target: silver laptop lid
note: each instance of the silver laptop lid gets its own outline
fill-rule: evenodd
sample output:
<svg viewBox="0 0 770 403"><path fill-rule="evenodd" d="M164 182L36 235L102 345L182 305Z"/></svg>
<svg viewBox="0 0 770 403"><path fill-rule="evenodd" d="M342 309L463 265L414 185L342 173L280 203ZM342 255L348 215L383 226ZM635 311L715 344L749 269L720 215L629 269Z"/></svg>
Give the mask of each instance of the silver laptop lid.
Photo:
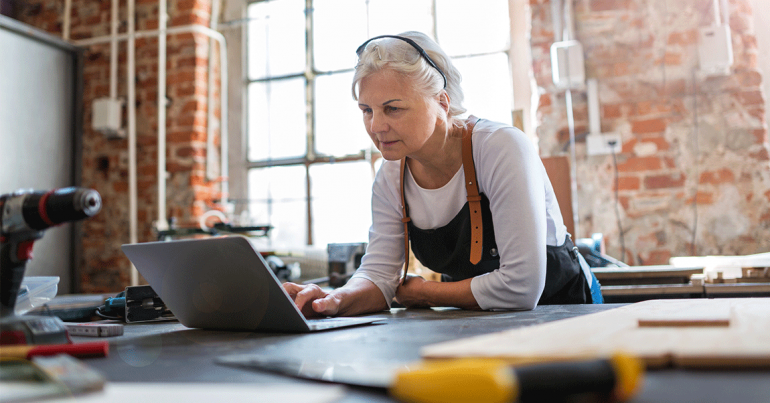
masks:
<svg viewBox="0 0 770 403"><path fill-rule="evenodd" d="M121 246L124 252L180 322L188 327L212 329L247 330L271 330L297 332L309 331L308 323L281 285L262 257L245 237L234 236L164 242L154 242L126 245Z"/></svg>

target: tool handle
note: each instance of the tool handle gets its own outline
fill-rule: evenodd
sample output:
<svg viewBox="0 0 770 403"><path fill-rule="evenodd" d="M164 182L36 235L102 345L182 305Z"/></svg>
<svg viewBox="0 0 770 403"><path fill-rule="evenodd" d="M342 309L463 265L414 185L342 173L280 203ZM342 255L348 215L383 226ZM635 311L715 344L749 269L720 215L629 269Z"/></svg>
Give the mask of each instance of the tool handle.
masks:
<svg viewBox="0 0 770 403"><path fill-rule="evenodd" d="M29 359L35 356L49 356L61 354L68 354L76 358L103 357L107 356L109 351L109 343L104 341L86 343L70 344L38 345L30 346L25 345L0 347L0 357L9 357Z"/></svg>
<svg viewBox="0 0 770 403"><path fill-rule="evenodd" d="M597 398L591 400L608 400L615 388L617 381L615 371L610 361L605 359L565 363L558 362L529 365L510 369L518 382L519 391L518 402L565 401L569 396L582 395L591 395Z"/></svg>
<svg viewBox="0 0 770 403"><path fill-rule="evenodd" d="M425 403L496 403L519 402L582 401L584 395L590 401L626 401L636 393L642 381L644 369L640 360L632 356L618 353L608 358L542 363L517 366L511 366L505 360L492 358L465 358L422 362L396 374L390 393L403 402Z"/></svg>
<svg viewBox="0 0 770 403"><path fill-rule="evenodd" d="M0 317L3 318L15 315L15 306L21 284L23 280L26 266L26 260L19 261L18 259L12 258L12 254L16 254L17 244L0 242Z"/></svg>

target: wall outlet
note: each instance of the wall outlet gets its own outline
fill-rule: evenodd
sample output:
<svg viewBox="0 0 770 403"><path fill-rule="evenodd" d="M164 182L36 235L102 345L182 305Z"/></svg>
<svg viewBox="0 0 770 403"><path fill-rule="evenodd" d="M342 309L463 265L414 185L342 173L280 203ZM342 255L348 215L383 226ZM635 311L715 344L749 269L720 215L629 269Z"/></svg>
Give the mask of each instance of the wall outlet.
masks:
<svg viewBox="0 0 770 403"><path fill-rule="evenodd" d="M699 32L699 46L698 44L700 70L707 75L711 76L720 75L729 75L733 61L733 54L731 37L731 33L729 25L721 25L701 28Z"/></svg>
<svg viewBox="0 0 770 403"><path fill-rule="evenodd" d="M106 97L100 98L94 100L92 106L92 128L110 138L121 138L125 137L125 132L122 128L122 113L123 101Z"/></svg>
<svg viewBox="0 0 770 403"><path fill-rule="evenodd" d="M620 153L622 146L621 137L619 133L604 133L602 134L589 134L586 138L587 152L588 156L610 154L616 154Z"/></svg>
<svg viewBox="0 0 770 403"><path fill-rule="evenodd" d="M558 87L563 89L570 88L579 88L585 85L585 65L582 45L577 41L566 41L554 42L550 49L553 82Z"/></svg>

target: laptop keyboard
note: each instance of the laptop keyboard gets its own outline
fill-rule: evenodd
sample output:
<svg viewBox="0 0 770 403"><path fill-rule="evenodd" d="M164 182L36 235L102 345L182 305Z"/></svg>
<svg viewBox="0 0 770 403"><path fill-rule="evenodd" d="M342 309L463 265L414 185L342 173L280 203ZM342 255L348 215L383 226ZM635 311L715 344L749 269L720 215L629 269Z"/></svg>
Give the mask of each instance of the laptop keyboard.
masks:
<svg viewBox="0 0 770 403"><path fill-rule="evenodd" d="M359 324L370 323L372 322L372 318L356 318L345 317L341 318L330 318L312 319L307 321L311 329L318 330L329 329L344 326L350 326Z"/></svg>

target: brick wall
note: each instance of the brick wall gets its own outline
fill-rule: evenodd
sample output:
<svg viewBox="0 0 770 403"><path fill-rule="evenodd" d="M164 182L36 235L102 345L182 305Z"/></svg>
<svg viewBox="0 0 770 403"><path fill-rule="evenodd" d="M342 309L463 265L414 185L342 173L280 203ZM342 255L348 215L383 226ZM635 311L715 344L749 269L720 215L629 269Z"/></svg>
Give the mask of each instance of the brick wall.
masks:
<svg viewBox="0 0 770 403"><path fill-rule="evenodd" d="M110 44L106 43L87 47L84 53L84 98L83 169L82 186L93 188L101 192L104 208L98 216L83 222L82 259L80 266L82 292L112 292L122 290L130 281L130 264L120 249L121 244L129 242L128 143L126 139L109 139L91 129L91 104L94 99L109 96ZM177 218L179 225L194 224L202 213L210 208L218 197L218 184L206 181L206 169L208 38L201 34L173 34L167 38L167 123L167 216ZM137 176L138 180L138 237L140 242L155 240L152 223L157 218L157 161L158 103L157 99L158 67L158 38L138 38L136 43ZM72 0L71 39L75 40L110 35L111 1ZM23 22L57 35L62 35L63 1L39 0L17 3L16 17ZM169 26L196 24L208 26L211 12L211 0L170 0L168 4ZM158 0L136 0L135 30L154 30L158 28ZM125 100L127 93L126 70L127 53L125 41L119 43L118 96ZM127 32L126 2L120 1L119 33ZM218 103L213 106L219 119ZM124 128L128 120L124 116Z"/></svg>
<svg viewBox="0 0 770 403"><path fill-rule="evenodd" d="M697 75L697 29L712 23L712 0L669 1L663 0L574 0L577 36L585 49L587 77L598 79L603 132L615 131L622 134L623 150L617 157L619 210L626 253L623 259L630 264L665 264L671 256L698 254L747 254L770 250L770 162L765 104L762 94L752 13L748 0L730 0L735 60L731 76L710 78ZM113 292L128 285L129 263L118 248L128 241L128 169L126 140L110 140L90 129L92 100L109 93L109 44L90 46L85 53L83 185L100 190L105 201L102 213L84 223L82 286L83 292ZM217 186L205 179L208 39L202 35L180 34L168 37L168 172L168 217L175 217L183 224L191 224L218 199ZM605 235L609 255L621 258L620 232L615 217L614 164L611 156L586 156L583 135L588 127L585 93L575 92L579 200L580 238L599 231ZM157 136L157 39L137 39L137 112L140 242L154 239L151 223L157 215ZM540 148L544 156L565 153L568 138L564 94L552 87L549 50L553 37L550 0L531 0L533 73L541 92L538 109ZM75 40L110 34L110 1L73 0L71 36ZM62 31L63 0L31 0L17 3L17 19L59 36ZM209 24L211 0L170 0L170 25ZM158 28L158 1L137 0L136 30ZM119 96L126 97L125 44L120 44ZM125 0L120 3L121 32L126 32Z"/></svg>
<svg viewBox="0 0 770 403"><path fill-rule="evenodd" d="M765 117L766 102L761 91L762 76L759 67L755 31L765 27L754 27L750 0L729 0L734 62L730 76L706 77L698 71L698 29L713 23L713 0L668 1L664 0L573 0L576 36L584 47L587 77L598 79L602 132L619 132L622 137L622 152L617 156L619 212L626 253L622 260L635 265L667 264L670 256L721 254L751 254L770 250L770 164L767 123ZM586 156L584 135L588 130L588 117L585 91L573 91L577 146L580 238L599 231L605 235L608 254L621 259L621 233L616 221L614 166L612 156ZM549 49L554 40L551 6L549 0L532 0L532 45L534 74L541 92L538 110L540 147L544 156L566 152L569 138L564 93L556 90L551 81Z"/></svg>

